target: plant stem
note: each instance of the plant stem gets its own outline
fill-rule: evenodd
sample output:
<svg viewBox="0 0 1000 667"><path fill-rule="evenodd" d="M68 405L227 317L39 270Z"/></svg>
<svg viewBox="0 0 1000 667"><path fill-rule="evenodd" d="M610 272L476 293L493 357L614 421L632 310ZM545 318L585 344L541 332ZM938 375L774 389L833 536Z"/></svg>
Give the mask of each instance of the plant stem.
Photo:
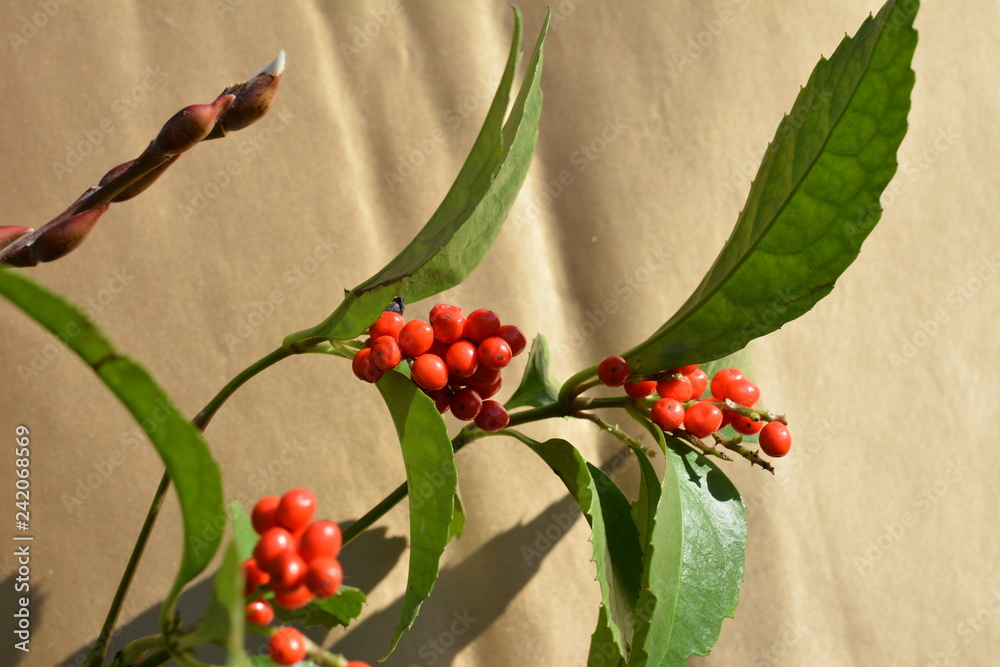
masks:
<svg viewBox="0 0 1000 667"><path fill-rule="evenodd" d="M599 366L595 365L584 369L570 377L563 385L560 389L557 401L560 405L567 406L585 389L596 385L596 379L598 367Z"/></svg>
<svg viewBox="0 0 1000 667"><path fill-rule="evenodd" d="M344 546L351 542L390 510L408 494L407 482L404 482L373 508L343 531L342 537Z"/></svg>
<svg viewBox="0 0 1000 667"><path fill-rule="evenodd" d="M97 667L103 663L111 636L117 623L123 603L128 591L170 485L170 476L164 471L154 496L124 572L120 581L100 634L84 663L84 667ZM257 374L281 360L295 353L284 348L279 348L247 367L225 385L198 414L192 421L193 425L201 431L205 429L216 412L236 390Z"/></svg>

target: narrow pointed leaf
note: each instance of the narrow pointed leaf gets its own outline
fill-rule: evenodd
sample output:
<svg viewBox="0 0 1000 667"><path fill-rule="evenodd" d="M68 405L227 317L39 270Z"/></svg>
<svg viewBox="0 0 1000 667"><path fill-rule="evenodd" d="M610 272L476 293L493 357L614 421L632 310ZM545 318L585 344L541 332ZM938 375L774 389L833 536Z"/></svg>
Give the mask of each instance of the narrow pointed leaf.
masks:
<svg viewBox="0 0 1000 667"><path fill-rule="evenodd" d="M548 18L541 31L519 92L506 123L504 119L518 59L521 40L521 20L519 11L515 9L515 30L507 65L484 124L461 171L439 207L416 237L380 271L350 291L341 304L324 322L314 328L291 335L285 341L286 347L304 346L319 340L351 340L366 330L392 298L398 296L410 303L429 297L462 282L484 258L510 211L527 174L537 137L542 98L539 84L542 65L542 46L548 23Z"/></svg>
<svg viewBox="0 0 1000 667"><path fill-rule="evenodd" d="M410 551L408 581L400 618L386 656L393 651L403 632L411 627L423 602L430 593L438 576L441 556L453 535L457 487L457 472L454 461L454 451L443 419L432 400L409 379L394 371L386 374L376 385L387 405L398 434L406 470L410 516Z"/></svg>
<svg viewBox="0 0 1000 667"><path fill-rule="evenodd" d="M550 370L550 351L547 341L543 335L539 334L533 341L530 349L526 368L518 387L504 406L509 410L519 407L538 407L556 402L559 390L558 384L553 377Z"/></svg>
<svg viewBox="0 0 1000 667"><path fill-rule="evenodd" d="M626 664L624 658L615 643L610 627L607 606L600 606L597 626L592 636L586 667L622 667Z"/></svg>
<svg viewBox="0 0 1000 667"><path fill-rule="evenodd" d="M276 618L284 622L300 622L305 628L319 626L324 628L328 631L338 626L347 627L351 621L359 616L366 601L366 596L362 591L356 588L342 585L334 597L322 599L317 598L301 609L290 610L274 605Z"/></svg>
<svg viewBox="0 0 1000 667"><path fill-rule="evenodd" d="M162 608L161 621L165 623L171 619L175 602L185 584L201 573L214 557L223 538L216 527L224 523L225 515L220 470L200 432L182 414L148 372L137 363L118 354L103 334L77 307L16 271L0 267L0 293L15 305L60 339L88 364L141 426L162 459L177 493L184 529L184 540L181 562L173 586Z"/></svg>
<svg viewBox="0 0 1000 667"><path fill-rule="evenodd" d="M845 37L829 60L821 59L771 142L733 232L706 277L677 313L647 340L624 354L635 373L648 374L667 368L719 358L740 349L751 339L767 334L803 314L833 289L834 282L855 259L862 243L881 216L879 197L897 169L896 152L905 134L914 76L910 66L917 39L912 23L919 2L888 2L875 18L868 17L854 38Z"/></svg>

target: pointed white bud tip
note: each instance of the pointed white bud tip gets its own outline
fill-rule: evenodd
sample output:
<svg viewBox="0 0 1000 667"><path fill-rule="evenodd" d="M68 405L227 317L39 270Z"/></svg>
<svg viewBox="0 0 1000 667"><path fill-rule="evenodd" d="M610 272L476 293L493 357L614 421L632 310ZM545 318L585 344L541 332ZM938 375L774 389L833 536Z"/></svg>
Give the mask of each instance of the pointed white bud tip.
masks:
<svg viewBox="0 0 1000 667"><path fill-rule="evenodd" d="M276 58L263 69L253 75L250 79L252 79L261 74L266 73L277 75L283 72L285 65L285 51L283 50L279 52Z"/></svg>

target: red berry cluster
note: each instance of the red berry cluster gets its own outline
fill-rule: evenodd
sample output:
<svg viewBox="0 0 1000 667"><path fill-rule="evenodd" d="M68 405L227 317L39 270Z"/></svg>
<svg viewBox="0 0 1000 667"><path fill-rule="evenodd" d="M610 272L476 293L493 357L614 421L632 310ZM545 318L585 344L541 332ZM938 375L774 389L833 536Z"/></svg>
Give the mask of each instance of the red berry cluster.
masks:
<svg viewBox="0 0 1000 667"><path fill-rule="evenodd" d="M431 309L428 322L418 319L406 321L401 313L392 309L386 310L370 328L366 347L357 352L352 364L354 375L367 382L377 382L387 370L394 368L405 359L410 361L411 379L431 397L442 414L450 410L460 420L474 420L477 427L493 433L509 424L509 415L500 403L489 399L497 393L502 383L501 370L526 347L526 338L517 326L503 325L497 313L487 309L477 309L466 317L458 306L439 304Z"/></svg>
<svg viewBox="0 0 1000 667"><path fill-rule="evenodd" d="M613 387L623 386L627 394L634 398L644 398L656 393L660 398L651 406L650 419L664 431L673 431L683 426L684 430L699 439L707 437L727 426L744 435L758 434L759 447L769 456L780 457L787 454L791 445L791 437L786 425L780 421L767 421L755 413L756 418L728 410L726 400L747 408L754 408L760 397L760 389L737 368L729 368L718 371L710 381L706 373L696 364L669 370L663 379L629 381L631 371L628 362L621 357L613 356L603 360L598 368L598 377L603 384ZM712 396L702 400L707 388Z"/></svg>

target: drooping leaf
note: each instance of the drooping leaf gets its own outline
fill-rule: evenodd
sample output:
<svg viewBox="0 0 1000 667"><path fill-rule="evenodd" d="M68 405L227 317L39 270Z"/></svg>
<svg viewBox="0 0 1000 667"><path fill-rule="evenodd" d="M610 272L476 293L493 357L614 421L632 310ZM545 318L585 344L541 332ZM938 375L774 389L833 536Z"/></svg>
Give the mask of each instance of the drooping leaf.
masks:
<svg viewBox="0 0 1000 667"><path fill-rule="evenodd" d="M201 573L214 557L221 543L222 535L218 527L226 522L220 470L200 432L182 414L148 372L137 363L118 354L107 339L80 309L17 271L0 267L0 293L63 342L86 362L141 426L160 456L177 492L184 529L183 553L174 584L161 609L161 622L165 627L171 623L176 600L185 584Z"/></svg>
<svg viewBox="0 0 1000 667"><path fill-rule="evenodd" d="M868 17L854 38L845 37L829 60L821 59L770 144L732 234L703 281L678 311L653 336L624 354L635 373L646 374L681 365L721 358L803 314L833 289L834 282L855 259L865 238L882 215L879 197L897 169L896 152L906 132L914 75L910 66L917 40L912 24L919 3L889 1L875 18Z"/></svg>
<svg viewBox="0 0 1000 667"><path fill-rule="evenodd" d="M529 353L527 364L519 386L504 406L508 410L524 406L533 407L539 407L556 402L558 397L559 387L550 370L550 352L548 343L543 335L538 334L533 341Z"/></svg>
<svg viewBox="0 0 1000 667"><path fill-rule="evenodd" d="M411 627L423 602L430 593L438 576L441 556L453 533L457 479L453 448L442 416L437 410L433 400L403 375L393 371L387 373L376 385L388 407L400 441L406 472L410 513L410 551L408 581L399 622L386 655L393 651L403 632Z"/></svg>
<svg viewBox="0 0 1000 667"><path fill-rule="evenodd" d="M342 585L335 596L323 599L317 598L304 607L293 610L289 610L274 604L276 618L284 622L301 622L306 628L320 626L328 631L337 626L348 626L351 621L359 616L366 601L366 595L360 590L351 586Z"/></svg>
<svg viewBox="0 0 1000 667"><path fill-rule="evenodd" d="M212 596L209 600L205 613L194 632L180 637L179 646L192 648L204 643L215 643L225 648L227 655L226 667L246 667L251 664L244 648L245 605L243 592L244 582L238 546L234 540L225 551L223 560L215 576Z"/></svg>
<svg viewBox="0 0 1000 667"><path fill-rule="evenodd" d="M730 481L714 464L671 436L667 436L667 462L649 543L645 547L642 580L642 592L638 600L633 648L627 664L637 666L684 667L691 655L706 655L717 640L723 619L734 614L743 577L747 529L742 499Z"/></svg>
<svg viewBox="0 0 1000 667"><path fill-rule="evenodd" d="M515 29L507 65L484 124L461 171L439 207L416 237L380 271L350 291L341 304L323 323L311 329L291 335L285 341L286 348L307 345L318 340L346 340L359 336L393 297L401 297L408 303L419 301L461 283L479 264L493 243L510 211L527 174L537 137L542 98L539 82L542 65L542 47L548 24L548 17L542 28L518 95L505 124L504 119L520 51L521 35L521 13L515 8Z"/></svg>
<svg viewBox="0 0 1000 667"><path fill-rule="evenodd" d="M580 507L591 527L597 577L602 597L602 609L608 610L606 630L615 649L621 654L625 653L630 643L636 601L638 597L642 555L637 532L631 518L629 502L614 483L603 472L587 463L578 450L565 440L557 439L540 442L512 429L508 432L532 449L560 478Z"/></svg>

